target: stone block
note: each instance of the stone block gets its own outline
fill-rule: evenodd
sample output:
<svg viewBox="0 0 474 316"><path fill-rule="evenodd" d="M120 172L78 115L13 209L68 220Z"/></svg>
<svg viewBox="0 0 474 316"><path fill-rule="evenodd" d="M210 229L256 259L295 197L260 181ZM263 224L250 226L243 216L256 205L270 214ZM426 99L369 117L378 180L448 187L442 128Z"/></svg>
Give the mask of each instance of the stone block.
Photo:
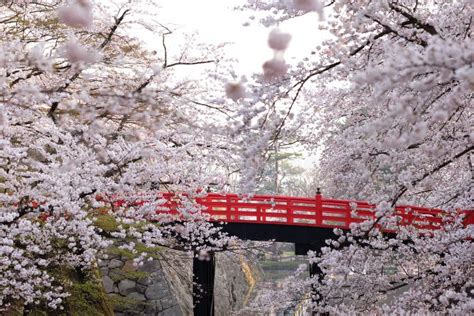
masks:
<svg viewBox="0 0 474 316"><path fill-rule="evenodd" d="M108 275L111 278L116 282L121 280L126 279L126 273L124 273L121 269L117 268L113 268L115 269L110 269Z"/></svg>
<svg viewBox="0 0 474 316"><path fill-rule="evenodd" d="M138 282L137 281L136 288L137 292L143 294L144 294L147 288L147 286L142 284Z"/></svg>
<svg viewBox="0 0 474 316"><path fill-rule="evenodd" d="M109 271L108 267L106 266L102 267L100 267L99 270L100 270L100 274L103 276L108 275Z"/></svg>
<svg viewBox="0 0 474 316"><path fill-rule="evenodd" d="M145 315L158 315L160 310L161 309L157 307L156 302L157 301L147 301L146 304L146 306L144 310Z"/></svg>
<svg viewBox="0 0 474 316"><path fill-rule="evenodd" d="M136 301L145 301L146 299L144 295L136 292L133 292L129 294L128 293L127 298L132 299Z"/></svg>
<svg viewBox="0 0 474 316"><path fill-rule="evenodd" d="M109 262L108 267L112 269L115 268L119 268L123 266L124 264L125 263L118 259L113 259Z"/></svg>
<svg viewBox="0 0 474 316"><path fill-rule="evenodd" d="M163 310L169 309L170 308L174 306L175 304L174 299L173 301L172 297L165 297L160 300L160 303Z"/></svg>
<svg viewBox="0 0 474 316"><path fill-rule="evenodd" d="M123 271L128 272L132 272L137 271L137 267L133 265L133 261L129 260L127 261L126 261L122 268Z"/></svg>
<svg viewBox="0 0 474 316"><path fill-rule="evenodd" d="M148 286L145 292L145 295L147 299L152 300L159 299L169 295L169 289L167 284L163 282L158 282L152 284Z"/></svg>
<svg viewBox="0 0 474 316"><path fill-rule="evenodd" d="M121 280L118 284L119 293L122 295L126 296L131 293L136 291L135 290L136 282L131 280L125 279L123 280Z"/></svg>
<svg viewBox="0 0 474 316"><path fill-rule="evenodd" d="M161 265L155 260L151 261L145 261L143 265L139 267L139 271L151 273L155 274L156 273L161 272Z"/></svg>
<svg viewBox="0 0 474 316"><path fill-rule="evenodd" d="M103 286L106 293L112 293L114 289L114 281L108 276L103 276L102 279Z"/></svg>
<svg viewBox="0 0 474 316"><path fill-rule="evenodd" d="M152 281L151 277L142 277L137 280L137 283L145 286L149 285L153 282Z"/></svg>
<svg viewBox="0 0 474 316"><path fill-rule="evenodd" d="M161 316L183 316L183 314L181 310L180 310L178 306L174 306L174 307L164 310L158 314Z"/></svg>

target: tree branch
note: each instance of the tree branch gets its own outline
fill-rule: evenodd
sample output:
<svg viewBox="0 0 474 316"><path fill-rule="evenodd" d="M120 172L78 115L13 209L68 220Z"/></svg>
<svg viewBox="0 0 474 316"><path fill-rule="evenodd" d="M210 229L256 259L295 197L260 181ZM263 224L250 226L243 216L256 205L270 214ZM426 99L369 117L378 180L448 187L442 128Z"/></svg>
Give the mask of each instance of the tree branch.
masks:
<svg viewBox="0 0 474 316"><path fill-rule="evenodd" d="M409 13L403 10L399 7L397 6L393 3L389 3L390 8L404 16L410 22L414 25L432 35L439 35L434 26L428 23L420 21L420 20Z"/></svg>
<svg viewBox="0 0 474 316"><path fill-rule="evenodd" d="M118 28L123 21L125 17L130 10L126 9L122 14L115 18L115 23L111 28L108 34L101 44L98 46L98 50L102 50L110 43L112 38L116 32ZM55 89L55 92L62 92L70 86L80 75L82 71L78 71L73 74L65 84ZM55 112L59 106L59 102L53 102L48 112L48 116L56 123Z"/></svg>

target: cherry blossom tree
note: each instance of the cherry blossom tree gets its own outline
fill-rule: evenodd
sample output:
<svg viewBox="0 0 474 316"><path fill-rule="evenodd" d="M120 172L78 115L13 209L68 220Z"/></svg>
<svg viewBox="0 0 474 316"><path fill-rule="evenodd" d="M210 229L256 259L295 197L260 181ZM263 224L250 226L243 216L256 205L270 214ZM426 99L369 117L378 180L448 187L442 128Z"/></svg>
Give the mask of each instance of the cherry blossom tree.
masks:
<svg viewBox="0 0 474 316"><path fill-rule="evenodd" d="M53 271L62 265L82 272L93 267L100 252L110 244L110 237L128 240L121 246L136 252L136 245L173 247L206 256L206 252L232 248L235 243L204 219L192 199L212 182L221 191L238 172L241 192L253 191L271 150L293 141L311 150L323 150L320 168L327 195L365 199L377 204L376 219L353 226L351 232L336 231L340 237L318 253L311 254L310 261L319 265L323 273L318 277L298 283L292 278L291 294L312 294L312 311L342 313L391 312L472 314L473 308L472 226L465 228L456 210L472 208L473 158L472 106L474 45L471 37L473 1L365 0L332 0L250 1L242 8L265 13L261 23L270 26L268 44L275 54L252 79L229 78L228 71L218 70L223 59L218 48L189 43L193 49L174 53L167 41L174 32L152 17L154 0L128 1L53 0L27 1L0 1L0 211L0 304L5 310L11 304L60 308L68 290ZM334 35L298 64L289 64L284 56L294 36L275 28L287 20L313 14L321 27ZM394 226L393 207L402 202L442 208L447 211L444 228L429 235L407 225L388 237L381 228ZM180 199L181 223L176 223L155 213L167 205L160 190L172 191ZM160 52L151 52L130 30L152 31L161 44ZM198 67L213 74L198 82L175 75L181 67ZM107 232L97 224L103 216L112 216L115 227ZM283 290L280 302L293 297ZM395 273L386 273L387 267L395 267ZM138 254L137 265L145 258Z"/></svg>
<svg viewBox="0 0 474 316"><path fill-rule="evenodd" d="M324 193L329 196L364 199L376 204L376 219L353 226L351 232L338 231L340 238L312 256L311 261L319 264L323 275L312 280L313 310L320 312L345 313L393 312L398 313L451 313L468 314L473 312L473 226L464 227L456 210L473 208L473 115L472 111L474 46L472 38L472 1L429 1L409 0L361 1L337 0L333 1L250 1L242 8L266 13L260 22L272 27L303 15L318 13L319 29L331 31L332 36L299 63L281 71L268 82L266 64L247 89L256 91L256 96L246 102L243 119L248 118L263 133L253 147L263 160L266 152L287 137L296 135L306 146L323 148L320 168L325 184ZM393 224L393 211L396 204L409 204L444 209L449 219L439 231L428 235L412 227L398 228L396 236L384 234L380 230ZM305 31L303 37L319 31L316 23L313 31ZM300 284L310 293L311 287L305 282ZM390 267L395 268L395 273L385 272ZM276 34L271 30L270 39Z"/></svg>
<svg viewBox="0 0 474 316"><path fill-rule="evenodd" d="M69 268L84 272L93 267L98 256L111 242L111 238L121 238L127 241L120 246L136 252L137 243L149 248L160 246L200 253L238 248L233 239L223 234L200 214L200 208L191 201L211 183L222 189L228 181L228 173L236 168L236 158L223 126L230 110L225 103L217 105L200 92L208 89L205 84L215 84L217 78L209 77L201 83L175 75L175 69L181 67L201 67L204 75L207 66L217 67L222 59L217 48L189 42L193 49L174 52L167 40L173 32L150 15L155 4L151 1L118 1L60 0L21 1L0 1L0 191L0 306L4 311L12 304L23 305L28 309L36 305L52 309L60 308L64 298L68 296L66 285L54 275L58 268ZM166 201L158 190L173 192L181 199L182 218L179 224L157 216L156 211L165 208ZM130 30L152 30L162 45L160 53L150 51ZM108 215L116 227L106 230L96 223ZM145 255L137 254L136 265L145 259Z"/></svg>

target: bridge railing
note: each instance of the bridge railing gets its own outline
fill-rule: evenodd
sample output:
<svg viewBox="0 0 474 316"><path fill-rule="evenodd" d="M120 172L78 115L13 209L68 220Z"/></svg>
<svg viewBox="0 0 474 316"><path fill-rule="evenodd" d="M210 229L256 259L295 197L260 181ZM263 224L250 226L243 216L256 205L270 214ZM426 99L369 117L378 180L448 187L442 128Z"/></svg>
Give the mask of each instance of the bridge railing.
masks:
<svg viewBox="0 0 474 316"><path fill-rule="evenodd" d="M234 194L225 194L209 193L208 195L196 199L196 202L202 205L205 212L209 214L213 220L226 222L272 224L350 229L350 223L358 223L375 218L375 206L366 202L329 199L324 198L319 194L312 198L283 196L257 195L249 197L244 197ZM428 230L437 230L443 225L443 216L448 215L445 211L438 209L433 209L402 205L396 207L394 217L396 226L411 225L419 229ZM175 200L173 194L163 194L166 200L165 207L175 214L179 202ZM465 224L474 224L473 211L460 211L466 213Z"/></svg>

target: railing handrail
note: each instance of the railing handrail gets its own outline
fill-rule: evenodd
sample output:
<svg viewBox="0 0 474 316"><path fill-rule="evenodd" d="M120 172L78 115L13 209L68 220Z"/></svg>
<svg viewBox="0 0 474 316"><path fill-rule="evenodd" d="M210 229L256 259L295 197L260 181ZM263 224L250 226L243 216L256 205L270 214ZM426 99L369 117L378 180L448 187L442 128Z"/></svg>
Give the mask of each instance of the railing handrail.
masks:
<svg viewBox="0 0 474 316"><path fill-rule="evenodd" d="M209 214L213 220L228 222L250 223L306 226L349 229L351 223L359 223L365 220L375 218L375 205L362 201L341 200L325 198L320 194L316 194L313 198L286 196L260 195L243 196L235 194L208 193L204 196L196 198L196 202L202 205L204 212ZM449 214L444 210L407 205L400 205L395 207L397 219L397 225L402 226L412 225L420 229L429 230L441 229L443 222L443 217ZM156 211L160 213L169 213L176 214L177 202L170 200L178 195L171 193L162 193L163 198L169 201L164 205L169 207L169 211ZM474 224L473 210L461 210L457 212L466 214L464 225Z"/></svg>

